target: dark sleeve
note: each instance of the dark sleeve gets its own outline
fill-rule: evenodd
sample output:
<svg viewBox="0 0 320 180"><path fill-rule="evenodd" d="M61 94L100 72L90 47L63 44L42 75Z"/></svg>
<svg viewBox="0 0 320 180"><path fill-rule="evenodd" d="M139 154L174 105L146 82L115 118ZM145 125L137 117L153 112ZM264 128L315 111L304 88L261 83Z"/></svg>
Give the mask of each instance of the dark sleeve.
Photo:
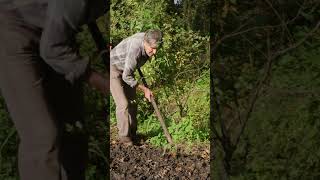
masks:
<svg viewBox="0 0 320 180"><path fill-rule="evenodd" d="M85 72L89 63L89 57L81 57L76 46L75 37L78 29L81 25L85 23L86 13L86 0L53 0L49 1L47 15L45 25L44 25L40 43L40 54L43 59L47 63L57 72L64 75L66 79L72 82L77 79L81 77Z"/></svg>

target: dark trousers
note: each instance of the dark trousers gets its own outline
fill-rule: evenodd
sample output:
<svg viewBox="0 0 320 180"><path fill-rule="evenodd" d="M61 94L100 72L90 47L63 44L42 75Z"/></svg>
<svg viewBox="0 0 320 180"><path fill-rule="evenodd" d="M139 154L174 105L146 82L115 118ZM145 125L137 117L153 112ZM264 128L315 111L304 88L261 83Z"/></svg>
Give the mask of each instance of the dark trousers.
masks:
<svg viewBox="0 0 320 180"><path fill-rule="evenodd" d="M19 150L19 174L21 180L80 180L85 179L84 175L87 158L87 151L88 147L86 134L80 130L72 130L73 124L80 124L84 117L82 85L79 81L71 84L65 80L63 76L56 73L43 61L39 55L39 43L41 35L41 29L25 24L23 20L14 12L0 12L0 86L1 94L4 98L12 119L16 128L20 139ZM70 131L65 131L67 123Z"/></svg>

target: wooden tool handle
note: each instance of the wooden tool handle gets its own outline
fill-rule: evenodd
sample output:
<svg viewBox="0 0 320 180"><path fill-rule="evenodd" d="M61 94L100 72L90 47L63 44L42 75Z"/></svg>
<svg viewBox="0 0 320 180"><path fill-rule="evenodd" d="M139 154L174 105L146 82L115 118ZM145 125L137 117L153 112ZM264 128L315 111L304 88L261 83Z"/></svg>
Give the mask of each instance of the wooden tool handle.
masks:
<svg viewBox="0 0 320 180"><path fill-rule="evenodd" d="M155 101L154 97L152 95L151 97L151 101L152 105L155 110L156 116L157 116L159 120L165 135L167 139L170 144L173 144L173 141L169 132L168 131L164 121L160 112ZM139 67L138 70L140 77L141 75L142 81L145 87L149 88L147 84L147 82L146 82L141 70L140 69Z"/></svg>

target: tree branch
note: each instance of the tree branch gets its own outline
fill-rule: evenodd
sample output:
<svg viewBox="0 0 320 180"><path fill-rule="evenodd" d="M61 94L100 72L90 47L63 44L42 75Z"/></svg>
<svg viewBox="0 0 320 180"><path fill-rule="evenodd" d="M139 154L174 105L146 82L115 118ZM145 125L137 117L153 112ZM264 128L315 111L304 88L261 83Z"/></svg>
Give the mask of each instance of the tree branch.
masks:
<svg viewBox="0 0 320 180"><path fill-rule="evenodd" d="M253 110L255 104L258 98L258 96L263 87L265 81L270 75L273 59L271 58L270 49L270 35L268 32L267 43L267 47L268 55L267 64L266 64L264 73L262 77L258 83L257 84L255 90L251 96L250 99L249 108L248 106L247 110L243 119L243 124L241 124L241 127L239 133L235 136L235 140L233 145L236 146L238 145L241 135L242 135L248 121Z"/></svg>
<svg viewBox="0 0 320 180"><path fill-rule="evenodd" d="M279 13L274 7L272 3L268 0L265 0L267 3L271 8L274 12L275 14L279 19L281 23L281 24L287 32L288 34L289 39L292 43L292 36L289 30L287 24L289 24L285 22Z"/></svg>
<svg viewBox="0 0 320 180"><path fill-rule="evenodd" d="M301 40L293 45L280 51L279 51L274 55L271 54L270 41L270 36L268 32L268 36L267 41L268 56L268 60L265 69L264 73L261 79L257 84L255 90L251 96L249 106L246 112L245 113L244 122L241 127L240 131L236 137L236 139L234 144L236 147L238 143L247 123L248 119L249 119L255 104L258 98L258 96L263 87L264 83L269 76L270 76L272 67L272 62L279 56L292 50L296 48L302 44L315 32L319 29L320 25L320 20L315 27Z"/></svg>
<svg viewBox="0 0 320 180"><path fill-rule="evenodd" d="M286 48L275 53L274 54L272 57L272 59L274 59L281 55L282 55L296 48L302 44L311 36L319 29L320 25L320 21L318 21L318 22L314 28L310 31L309 32L305 37L296 43Z"/></svg>

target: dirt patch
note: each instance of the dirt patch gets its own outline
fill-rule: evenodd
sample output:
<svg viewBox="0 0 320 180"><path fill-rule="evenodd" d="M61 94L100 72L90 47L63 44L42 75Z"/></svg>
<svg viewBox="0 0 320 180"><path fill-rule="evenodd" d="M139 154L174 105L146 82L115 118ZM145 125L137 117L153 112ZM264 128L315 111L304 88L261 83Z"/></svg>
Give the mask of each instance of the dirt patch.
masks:
<svg viewBox="0 0 320 180"><path fill-rule="evenodd" d="M110 158L110 174L112 180L125 179L139 179L143 180L156 179L204 179L210 179L210 175L209 173L210 169L209 160L209 155L207 151L198 150L200 152L194 152L188 155L183 153L166 152L161 149L153 147L145 143L139 146L128 146L122 145L116 142L117 141L112 141L111 147Z"/></svg>

